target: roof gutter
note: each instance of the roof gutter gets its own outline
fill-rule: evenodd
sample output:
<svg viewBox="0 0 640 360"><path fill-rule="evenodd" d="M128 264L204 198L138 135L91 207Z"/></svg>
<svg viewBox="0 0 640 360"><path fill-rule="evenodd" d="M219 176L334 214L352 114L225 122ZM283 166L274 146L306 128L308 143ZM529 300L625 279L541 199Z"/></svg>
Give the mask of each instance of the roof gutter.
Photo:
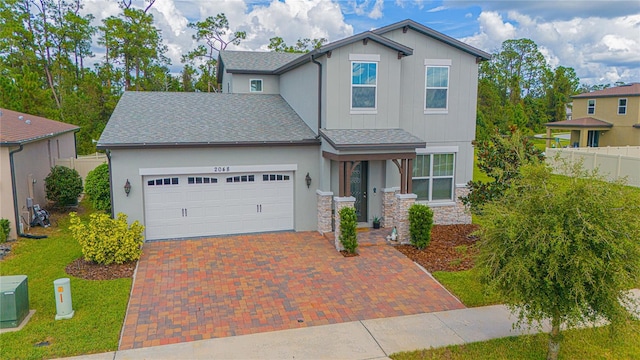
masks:
<svg viewBox="0 0 640 360"><path fill-rule="evenodd" d="M97 144L97 149L101 150L114 149L129 149L152 148L182 148L205 147L250 147L273 146L298 146L319 145L320 141L316 138L310 138L297 141L271 141L249 142L205 142L183 143L176 142L174 143L119 143L111 144L107 143Z"/></svg>
<svg viewBox="0 0 640 360"><path fill-rule="evenodd" d="M318 111L318 117L317 121L318 123L318 134L317 138L321 137L320 136L320 130L322 126L322 64L315 59L314 55L311 56L311 61L317 65L318 67L318 108L317 113Z"/></svg>

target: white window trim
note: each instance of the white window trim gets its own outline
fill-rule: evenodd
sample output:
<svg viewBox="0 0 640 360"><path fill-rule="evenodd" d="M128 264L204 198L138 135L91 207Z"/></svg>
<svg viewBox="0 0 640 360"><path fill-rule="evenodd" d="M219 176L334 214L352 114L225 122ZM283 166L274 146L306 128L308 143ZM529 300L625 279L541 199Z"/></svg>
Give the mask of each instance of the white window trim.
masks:
<svg viewBox="0 0 640 360"><path fill-rule="evenodd" d="M457 146L453 146L449 147L432 147L431 149L443 150L456 148L456 152L447 151L427 152L425 148L417 149L416 150L417 155L427 155L431 156L429 174L433 174L433 169L434 163L432 155L441 154L453 154L453 175L437 176L432 175L425 177L412 177L412 179L428 179L429 183L429 188L428 199L421 199L416 201L417 203L426 204L433 206L443 206L454 205L456 200L455 199L456 194L455 190L457 186L455 183L456 170L457 156L458 158ZM452 199L436 200L432 200L433 182L434 179L443 179L446 178L452 178Z"/></svg>
<svg viewBox="0 0 640 360"><path fill-rule="evenodd" d="M350 97L349 101L350 109L350 114L356 115L359 114L377 114L377 107L378 103L377 99L378 95L379 59L380 55L371 55L370 58L378 60L351 60L352 56L355 58L360 58L365 57L369 54L350 54L350 83ZM353 105L353 63L371 63L376 64L376 81L375 85L365 85L357 84L354 86L367 87L371 87L375 88L374 107L372 108L354 108Z"/></svg>
<svg viewBox="0 0 640 360"><path fill-rule="evenodd" d="M255 93L259 93L263 92L264 88L264 83L263 79L255 78L249 80L250 84L249 85L249 91ZM257 91L252 90L252 89L251 85L253 81L260 81L261 86L260 87L261 90Z"/></svg>
<svg viewBox="0 0 640 360"><path fill-rule="evenodd" d="M452 61L451 59L425 59L424 62L424 94L423 98L424 112L425 115L430 114L448 114L449 106L450 82L450 77ZM447 93L446 104L446 108L442 109L431 109L427 108L426 100L427 90L427 67L448 67L447 78L447 82L448 86L446 87ZM436 88L431 89L445 89L441 87Z"/></svg>
<svg viewBox="0 0 640 360"><path fill-rule="evenodd" d="M596 109L596 99L588 99L587 102L587 115L595 115ZM591 114L589 111L590 107L589 102L592 101L593 101L593 111Z"/></svg>
<svg viewBox="0 0 640 360"><path fill-rule="evenodd" d="M626 115L627 113L628 103L628 99L626 98L618 98L617 115ZM620 113L620 109L621 107L620 102L621 100L625 100L625 103L624 108L625 112L624 113Z"/></svg>
<svg viewBox="0 0 640 360"><path fill-rule="evenodd" d="M350 61L361 62L379 62L381 58L379 54L349 54L349 59Z"/></svg>

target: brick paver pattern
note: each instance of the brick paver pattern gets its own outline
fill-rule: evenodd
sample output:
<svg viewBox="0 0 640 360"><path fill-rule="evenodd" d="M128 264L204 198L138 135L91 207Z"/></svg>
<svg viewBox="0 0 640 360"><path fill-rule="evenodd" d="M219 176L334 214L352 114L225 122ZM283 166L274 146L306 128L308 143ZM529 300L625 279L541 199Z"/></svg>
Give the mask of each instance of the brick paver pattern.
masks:
<svg viewBox="0 0 640 360"><path fill-rule="evenodd" d="M328 241L316 232L285 232L228 237L144 243L143 258L139 261L120 344L120 350L206 339L370 319L458 309L465 307L410 260L389 245L359 247L360 256L345 258Z"/></svg>

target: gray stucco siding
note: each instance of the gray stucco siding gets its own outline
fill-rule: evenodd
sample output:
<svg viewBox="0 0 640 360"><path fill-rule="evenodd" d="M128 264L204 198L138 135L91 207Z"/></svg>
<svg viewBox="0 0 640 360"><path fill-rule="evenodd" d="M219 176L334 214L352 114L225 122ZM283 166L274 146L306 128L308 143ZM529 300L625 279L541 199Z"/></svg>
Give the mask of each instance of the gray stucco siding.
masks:
<svg viewBox="0 0 640 360"><path fill-rule="evenodd" d="M235 73L233 75L231 88L233 93L250 93L250 80L255 79L262 79L263 91L261 92L253 92L253 94L280 94L279 79L279 75L247 74L243 74Z"/></svg>
<svg viewBox="0 0 640 360"><path fill-rule="evenodd" d="M340 129L356 129L395 128L399 127L400 87L401 61L397 59L397 52L393 51L386 47L371 41L365 46L361 41L333 50L330 58L324 57L325 68L326 86L323 90L326 101L323 105L323 110L326 114L326 121L323 125L327 128ZM351 65L350 54L362 54L381 55L377 68L376 106L375 113L367 114L357 113L351 110Z"/></svg>
<svg viewBox="0 0 640 360"><path fill-rule="evenodd" d="M308 231L317 229L317 213L315 187L307 188L305 181L305 177L308 172L316 184L320 175L317 166L319 151L319 146L284 146L282 147L238 147L216 148L172 148L150 149L112 149L111 154L111 162L113 198L113 210L115 214L121 212L127 214L130 222L137 220L144 224L144 188L143 177L140 173L140 169L161 168L172 168L234 166L287 165L294 164L298 167L293 176L294 206L294 230L299 231ZM123 186L128 178L132 188L128 198L124 192Z"/></svg>
<svg viewBox="0 0 640 360"><path fill-rule="evenodd" d="M280 75L280 94L291 107L310 128L317 134L318 122L318 66L313 63L308 63L290 71Z"/></svg>

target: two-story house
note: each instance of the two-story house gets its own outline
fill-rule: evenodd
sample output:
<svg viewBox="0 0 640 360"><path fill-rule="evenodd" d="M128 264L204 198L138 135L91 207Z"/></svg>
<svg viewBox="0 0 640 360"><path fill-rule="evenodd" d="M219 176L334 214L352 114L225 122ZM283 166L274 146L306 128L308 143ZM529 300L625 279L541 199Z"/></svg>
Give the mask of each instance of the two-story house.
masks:
<svg viewBox="0 0 640 360"><path fill-rule="evenodd" d="M571 130L570 144L574 147L639 146L640 142L640 83L629 84L581 94L573 96L572 119L558 122L547 123L547 138L551 139L551 129Z"/></svg>
<svg viewBox="0 0 640 360"><path fill-rule="evenodd" d="M436 213L435 223L470 223L470 218L457 198L466 192L466 184L472 177L475 128L478 62L490 58L489 54L409 20L333 42L305 54L223 51L219 56L218 79L223 93L124 93L98 143L98 148L108 150L111 166L113 209L145 223L147 240L286 230L332 232L333 209L354 203L361 226L370 226L374 217L382 217L386 227L406 225L406 207L416 201L430 205ZM129 194L120 189L127 183L132 186Z"/></svg>

